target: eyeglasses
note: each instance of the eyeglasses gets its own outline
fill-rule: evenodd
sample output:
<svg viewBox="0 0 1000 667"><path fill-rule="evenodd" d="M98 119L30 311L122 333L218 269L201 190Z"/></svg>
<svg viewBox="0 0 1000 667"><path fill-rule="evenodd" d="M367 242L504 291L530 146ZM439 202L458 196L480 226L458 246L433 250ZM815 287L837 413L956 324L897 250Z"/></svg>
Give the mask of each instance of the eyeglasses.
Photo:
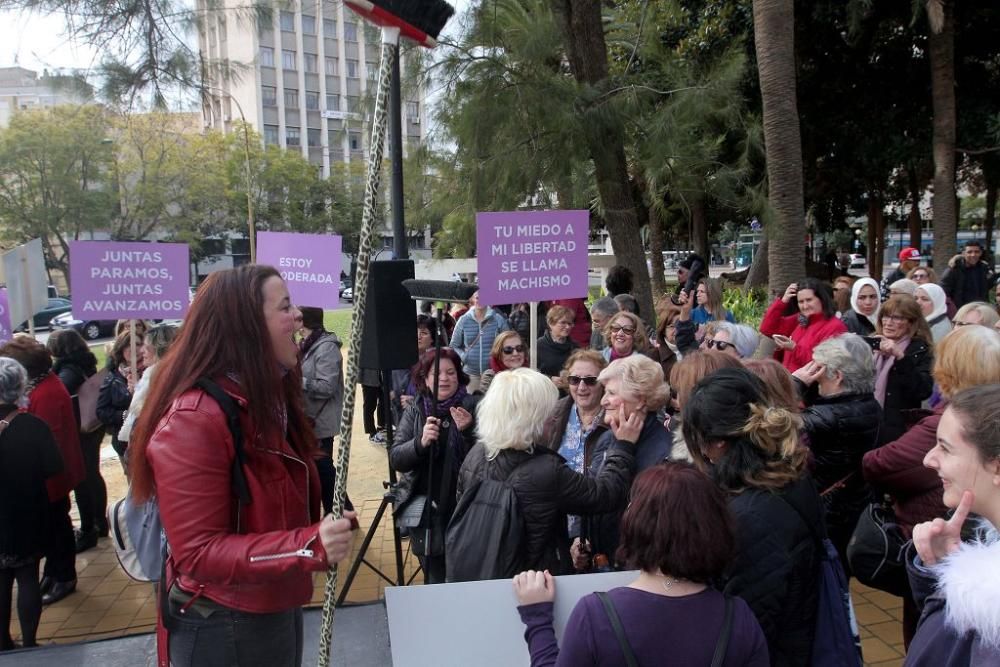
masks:
<svg viewBox="0 0 1000 667"><path fill-rule="evenodd" d="M890 321L898 323L902 323L910 321L909 318L899 315L894 314L890 315L882 315L881 318L884 321Z"/></svg>
<svg viewBox="0 0 1000 667"><path fill-rule="evenodd" d="M510 346L506 346L502 347L502 352L508 355L516 353L523 353L526 349L524 345L520 344L521 345Z"/></svg>
<svg viewBox="0 0 1000 667"><path fill-rule="evenodd" d="M567 379L571 386L577 386L582 382L586 385L591 387L597 385L598 379L596 376L583 376L569 375Z"/></svg>
<svg viewBox="0 0 1000 667"><path fill-rule="evenodd" d="M624 333L629 336L633 336L636 330L634 327L630 326L612 325L611 328L612 333Z"/></svg>
<svg viewBox="0 0 1000 667"><path fill-rule="evenodd" d="M954 326L959 327L972 325L979 324L972 322L955 320L954 323L953 321Z"/></svg>
<svg viewBox="0 0 1000 667"><path fill-rule="evenodd" d="M561 321L556 322L556 326L561 326L570 327L574 326L575 323L571 321L567 321L563 320Z"/></svg>
<svg viewBox="0 0 1000 667"><path fill-rule="evenodd" d="M720 351L724 351L731 347L735 349L736 345L730 342L713 339L709 339L705 341L706 346L710 349L716 349Z"/></svg>

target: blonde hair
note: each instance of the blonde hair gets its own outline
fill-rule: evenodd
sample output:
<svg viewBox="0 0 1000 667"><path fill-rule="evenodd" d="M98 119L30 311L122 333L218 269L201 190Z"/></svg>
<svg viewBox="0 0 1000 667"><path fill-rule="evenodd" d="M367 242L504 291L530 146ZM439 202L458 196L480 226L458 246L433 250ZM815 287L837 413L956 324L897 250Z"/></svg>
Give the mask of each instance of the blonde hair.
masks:
<svg viewBox="0 0 1000 667"><path fill-rule="evenodd" d="M603 386L611 379L619 379L621 393L632 395L644 402L648 411L655 412L665 405L669 396L669 389L664 380L663 370L660 364L643 355L634 355L613 361L599 374L599 380Z"/></svg>
<svg viewBox="0 0 1000 667"><path fill-rule="evenodd" d="M565 318L575 323L575 312L569 308L561 305L555 305L548 310L546 316L546 322L551 327L559 321L560 319Z"/></svg>
<svg viewBox="0 0 1000 667"><path fill-rule="evenodd" d="M633 349L643 352L647 351L648 345L645 326L642 320L638 316L631 312L622 310L610 317L603 330L604 339L607 346L611 347L612 331L611 333L612 326L615 322L622 318L628 319L635 330L633 337Z"/></svg>
<svg viewBox="0 0 1000 667"><path fill-rule="evenodd" d="M712 350L698 350L684 355L681 361L675 364L671 370L669 380L670 387L674 390L679 405L684 406L694 388L701 379L722 368L742 368L741 361L726 353Z"/></svg>
<svg viewBox="0 0 1000 667"><path fill-rule="evenodd" d="M955 328L941 339L936 347L932 375L944 397L950 398L964 389L982 385L1000 383L1000 333L984 326L973 325Z"/></svg>
<svg viewBox="0 0 1000 667"><path fill-rule="evenodd" d="M966 316L974 310L980 314L981 318L980 324L986 327L993 327L997 323L1000 316L993 306L985 302L976 301L967 303L958 309L952 321L963 321Z"/></svg>
<svg viewBox="0 0 1000 667"><path fill-rule="evenodd" d="M558 392L551 380L538 372L527 368L517 368L497 374L490 384L489 390L476 408L476 430L479 441L483 444L488 459L493 459L504 449L526 450L531 449L535 442L540 441L546 421L554 409L558 398Z"/></svg>

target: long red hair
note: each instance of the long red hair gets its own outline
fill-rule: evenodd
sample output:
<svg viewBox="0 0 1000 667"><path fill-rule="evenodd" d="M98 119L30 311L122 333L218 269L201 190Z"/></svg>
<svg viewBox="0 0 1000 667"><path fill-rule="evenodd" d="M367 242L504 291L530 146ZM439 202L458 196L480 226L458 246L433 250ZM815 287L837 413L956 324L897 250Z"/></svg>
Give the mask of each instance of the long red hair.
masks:
<svg viewBox="0 0 1000 667"><path fill-rule="evenodd" d="M269 278L281 276L272 266L245 265L237 268L212 273L199 288L177 340L157 365L155 377L129 443L129 464L133 494L139 503L155 495L155 479L145 452L150 438L176 398L192 387L201 376L218 380L229 373L238 378L256 427L266 438L283 437L279 416L283 411L287 414L288 438L291 447L302 457L310 457L316 442L302 406L301 371L298 365L284 374L276 361L263 312L263 285Z"/></svg>

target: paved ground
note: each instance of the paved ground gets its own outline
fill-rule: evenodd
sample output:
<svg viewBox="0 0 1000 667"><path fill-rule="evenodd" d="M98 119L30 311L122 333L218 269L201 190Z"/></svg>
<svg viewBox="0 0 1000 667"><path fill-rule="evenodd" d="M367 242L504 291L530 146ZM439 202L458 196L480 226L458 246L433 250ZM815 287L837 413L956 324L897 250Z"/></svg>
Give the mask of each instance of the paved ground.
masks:
<svg viewBox="0 0 1000 667"><path fill-rule="evenodd" d="M152 584L131 581L120 569L109 540L102 539L98 547L77 556L78 591L60 602L44 609L39 630L40 652L48 650L43 646L126 636L153 632L156 615ZM866 664L887 667L901 665L903 656L901 628L902 604L900 599L859 585L852 585L855 610L861 629ZM359 394L349 474L348 493L359 510L361 527L354 546L356 551L380 504L383 492L382 483L388 476L385 450L368 442L360 422L361 399ZM382 522L366 558L391 576L395 570L392 535L388 516ZM380 599L387 584L368 568L363 566L349 593L347 602L365 602ZM109 487L109 499L117 499L125 494L125 481L119 464L110 447L106 447L101 469ZM316 575L313 605L322 605L325 575ZM405 572L408 579L416 572L416 559L408 555L404 541ZM16 641L20 638L16 616L11 629ZM341 575L341 583L346 575L345 567Z"/></svg>

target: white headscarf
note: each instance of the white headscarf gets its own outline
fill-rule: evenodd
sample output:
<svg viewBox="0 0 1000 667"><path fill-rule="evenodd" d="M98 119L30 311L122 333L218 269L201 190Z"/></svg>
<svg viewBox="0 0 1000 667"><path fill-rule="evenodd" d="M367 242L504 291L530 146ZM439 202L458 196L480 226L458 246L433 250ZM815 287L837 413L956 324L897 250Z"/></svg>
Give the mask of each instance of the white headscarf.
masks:
<svg viewBox="0 0 1000 667"><path fill-rule="evenodd" d="M929 323L945 313L947 309L946 299L946 295L942 288L938 285L933 283L925 283L917 288L918 291L923 290L933 303L933 311L924 317Z"/></svg>
<svg viewBox="0 0 1000 667"><path fill-rule="evenodd" d="M881 307L881 303L878 304L874 312L868 316L863 315L858 308L857 300L860 294L861 289L865 286L870 286L874 289L877 299L880 293L878 284L874 279L870 278L862 278L856 281L852 286L850 302L852 309L860 315L865 317L870 321L872 325L877 326L879 312Z"/></svg>

